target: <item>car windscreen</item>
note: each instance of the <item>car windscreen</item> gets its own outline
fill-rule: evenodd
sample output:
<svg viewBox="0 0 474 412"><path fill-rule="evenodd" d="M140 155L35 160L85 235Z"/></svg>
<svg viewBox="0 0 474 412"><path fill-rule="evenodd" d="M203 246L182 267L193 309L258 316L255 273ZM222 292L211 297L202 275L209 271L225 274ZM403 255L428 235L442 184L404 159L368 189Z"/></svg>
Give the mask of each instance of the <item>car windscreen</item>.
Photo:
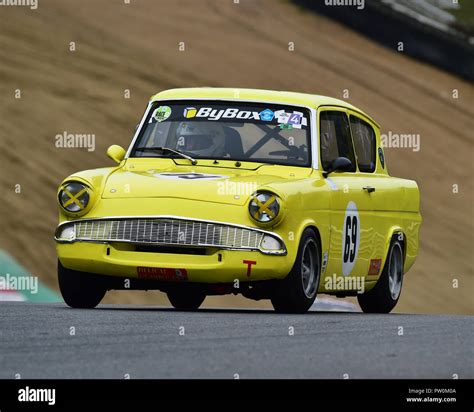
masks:
<svg viewBox="0 0 474 412"><path fill-rule="evenodd" d="M166 148L183 153L195 159L211 159L244 161L299 166L310 166L310 111L306 108L282 105L253 103L200 101L178 102L156 102L150 110L131 152L131 157L164 157L179 158L178 154L168 150L160 150L160 148Z"/></svg>

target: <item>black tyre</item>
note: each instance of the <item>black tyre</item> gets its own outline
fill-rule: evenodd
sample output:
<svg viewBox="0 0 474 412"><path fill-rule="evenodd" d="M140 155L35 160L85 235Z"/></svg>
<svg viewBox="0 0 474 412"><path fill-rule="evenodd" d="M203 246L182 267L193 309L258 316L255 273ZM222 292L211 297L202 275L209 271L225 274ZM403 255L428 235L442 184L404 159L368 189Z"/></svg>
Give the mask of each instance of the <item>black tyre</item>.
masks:
<svg viewBox="0 0 474 412"><path fill-rule="evenodd" d="M321 258L319 242L313 230L306 228L301 238L296 259L293 268L286 278L278 285L271 299L272 304L276 312L283 313L303 313L307 312L314 302L319 288L321 267Z"/></svg>
<svg viewBox="0 0 474 412"><path fill-rule="evenodd" d="M106 294L106 288L96 275L88 273L71 270L66 268L58 261L58 277L59 287L63 298L66 304L73 308L93 308L97 306Z"/></svg>
<svg viewBox="0 0 474 412"><path fill-rule="evenodd" d="M396 305L399 299L401 292L403 280L403 248L399 241L394 239L391 243L382 273L375 287L370 291L358 296L358 301L361 308L365 313L389 313Z"/></svg>
<svg viewBox="0 0 474 412"><path fill-rule="evenodd" d="M197 310L206 298L206 294L201 290L194 288L181 287L175 289L169 290L167 293L168 298L173 307L179 310L188 311L193 311Z"/></svg>

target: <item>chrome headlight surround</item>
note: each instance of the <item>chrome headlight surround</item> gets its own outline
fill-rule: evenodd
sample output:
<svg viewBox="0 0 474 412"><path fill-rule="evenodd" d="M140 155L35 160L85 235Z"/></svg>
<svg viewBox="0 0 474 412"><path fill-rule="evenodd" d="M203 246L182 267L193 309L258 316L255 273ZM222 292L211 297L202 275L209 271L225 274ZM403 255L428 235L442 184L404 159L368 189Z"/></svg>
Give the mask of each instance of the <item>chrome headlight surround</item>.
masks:
<svg viewBox="0 0 474 412"><path fill-rule="evenodd" d="M264 226L269 226L278 223L281 219L283 210L280 198L275 194L269 191L262 190L254 193L251 198L248 206L248 210L251 217L257 224Z"/></svg>
<svg viewBox="0 0 474 412"><path fill-rule="evenodd" d="M58 192L58 202L64 212L70 215L77 216L83 215L89 210L92 203L92 197L93 193L91 188L87 185L79 181L69 181L62 184Z"/></svg>

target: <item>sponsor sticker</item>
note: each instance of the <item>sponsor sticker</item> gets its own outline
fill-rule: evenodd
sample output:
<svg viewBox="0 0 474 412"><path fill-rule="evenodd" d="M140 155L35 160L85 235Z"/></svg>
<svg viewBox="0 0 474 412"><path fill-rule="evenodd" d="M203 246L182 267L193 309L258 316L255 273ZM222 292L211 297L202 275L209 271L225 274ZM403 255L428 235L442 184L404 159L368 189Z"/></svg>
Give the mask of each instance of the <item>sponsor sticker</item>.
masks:
<svg viewBox="0 0 474 412"><path fill-rule="evenodd" d="M259 115L261 120L264 121L272 121L274 118L274 113L273 111L269 109L266 109L259 113Z"/></svg>
<svg viewBox="0 0 474 412"><path fill-rule="evenodd" d="M248 110L230 107L226 108L200 107L201 108L191 107L186 107L183 111L183 117L186 119L206 119L210 121L216 121L233 119L242 120L256 120L266 122L272 122L276 120L282 129L284 128L288 129L297 128L301 129L302 126L307 126L307 119L302 112L286 112L285 110L273 111L270 109L265 109L261 111Z"/></svg>
<svg viewBox="0 0 474 412"><path fill-rule="evenodd" d="M296 112L290 113L283 111L285 110L275 111L274 114L279 124L289 125L293 128L301 129L302 126L307 126L307 119L302 112Z"/></svg>
<svg viewBox="0 0 474 412"><path fill-rule="evenodd" d="M145 267L137 267L138 279L160 280L165 281L183 281L187 280L187 273L186 269L163 268Z"/></svg>
<svg viewBox="0 0 474 412"><path fill-rule="evenodd" d="M303 118L302 114L296 113L291 113L288 122L288 124L293 125L299 125L301 124L302 116Z"/></svg>
<svg viewBox="0 0 474 412"><path fill-rule="evenodd" d="M322 259L321 272L323 275L325 272L327 267L328 261L328 252L326 251L323 255Z"/></svg>
<svg viewBox="0 0 474 412"><path fill-rule="evenodd" d="M197 113L197 109L193 107L187 107L189 108L185 108L184 111L183 116L188 119L193 118L195 117Z"/></svg>
<svg viewBox="0 0 474 412"><path fill-rule="evenodd" d="M371 259L368 273L369 276L373 276L378 275L381 267L382 259Z"/></svg>
<svg viewBox="0 0 474 412"><path fill-rule="evenodd" d="M247 265L247 274L246 272L247 277L249 277L251 276L252 266L257 264L257 262L256 261L248 260L243 260L242 263L246 265Z"/></svg>
<svg viewBox="0 0 474 412"><path fill-rule="evenodd" d="M281 123L280 125L280 129L285 130L289 130L293 129L293 125L291 124L285 124Z"/></svg>
<svg viewBox="0 0 474 412"><path fill-rule="evenodd" d="M284 110L280 110L280 111L275 112L275 116L277 119L278 123L283 124L288 124L290 116L290 113L285 112Z"/></svg>
<svg viewBox="0 0 474 412"><path fill-rule="evenodd" d="M192 107L184 108L184 114L185 118L203 118L207 119L211 121L218 121L221 119L247 119L260 120L260 116L259 112L253 111L241 110L237 108L215 109L211 107L202 107L198 109Z"/></svg>
<svg viewBox="0 0 474 412"><path fill-rule="evenodd" d="M162 122L169 118L172 112L171 108L168 106L159 106L155 111L152 117L157 121L160 122Z"/></svg>

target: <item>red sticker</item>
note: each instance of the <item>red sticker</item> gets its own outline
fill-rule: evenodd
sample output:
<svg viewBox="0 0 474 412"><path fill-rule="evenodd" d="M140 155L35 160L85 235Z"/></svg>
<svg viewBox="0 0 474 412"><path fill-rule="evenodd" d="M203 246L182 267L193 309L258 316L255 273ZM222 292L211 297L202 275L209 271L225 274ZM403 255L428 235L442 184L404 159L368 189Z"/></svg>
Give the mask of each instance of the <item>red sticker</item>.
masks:
<svg viewBox="0 0 474 412"><path fill-rule="evenodd" d="M244 260L243 259L243 263L247 265L247 277L250 277L252 268L252 265L256 265L257 262L256 261Z"/></svg>
<svg viewBox="0 0 474 412"><path fill-rule="evenodd" d="M368 275L371 276L378 275L379 271L380 271L382 259L371 259L369 268Z"/></svg>
<svg viewBox="0 0 474 412"><path fill-rule="evenodd" d="M187 273L186 269L163 268L143 267L137 267L137 273L139 279L144 279L168 281L180 281L187 280Z"/></svg>

